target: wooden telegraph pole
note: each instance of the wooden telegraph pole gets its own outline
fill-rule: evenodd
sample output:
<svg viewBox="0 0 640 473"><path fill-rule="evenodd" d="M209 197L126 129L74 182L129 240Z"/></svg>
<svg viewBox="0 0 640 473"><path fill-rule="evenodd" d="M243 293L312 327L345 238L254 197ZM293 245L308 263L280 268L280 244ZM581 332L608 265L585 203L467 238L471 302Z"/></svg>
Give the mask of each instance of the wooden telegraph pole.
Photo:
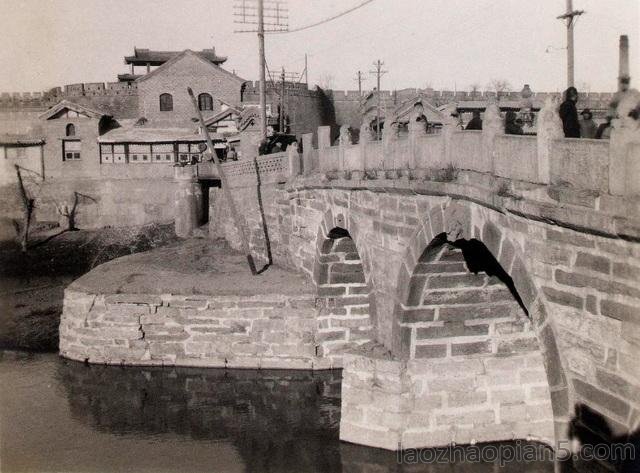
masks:
<svg viewBox="0 0 640 473"><path fill-rule="evenodd" d="M253 276L257 274L255 263L251 254L246 234L232 196L224 170L220 163L215 152L214 147L203 117L192 89L188 86L187 90L192 102L193 107L197 114L201 128L204 134L211 157L214 162L221 181L221 186L229 207L233 219L240 236L242 251L246 256L249 267Z"/></svg>
<svg viewBox="0 0 640 473"><path fill-rule="evenodd" d="M379 140L381 139L380 127L381 115L381 89L380 91L381 77L382 75L388 72L381 69L384 63L378 59L373 65L376 69L373 71L368 71L372 74L375 74L377 78L377 100L376 123L376 139Z"/></svg>
<svg viewBox="0 0 640 473"><path fill-rule="evenodd" d="M567 87L571 87L575 85L574 68L574 27L576 22L576 18L585 13L584 10L574 10L572 0L566 0L567 10L565 13L557 17L559 19L566 20L567 32Z"/></svg>
<svg viewBox="0 0 640 473"><path fill-rule="evenodd" d="M358 88L359 96L362 96L362 82L367 79L363 78L363 74L359 69L357 72L357 77L353 80L356 80L358 83Z"/></svg>
<svg viewBox="0 0 640 473"><path fill-rule="evenodd" d="M235 33L257 33L259 46L259 70L260 82L259 86L260 104L260 128L262 139L266 138L267 134L266 99L266 70L265 47L265 34L272 32L284 32L288 31L288 12L286 0L236 0L234 7L234 11L235 23L250 25L257 25L257 29L241 30L236 30ZM271 21L265 24L265 18Z"/></svg>

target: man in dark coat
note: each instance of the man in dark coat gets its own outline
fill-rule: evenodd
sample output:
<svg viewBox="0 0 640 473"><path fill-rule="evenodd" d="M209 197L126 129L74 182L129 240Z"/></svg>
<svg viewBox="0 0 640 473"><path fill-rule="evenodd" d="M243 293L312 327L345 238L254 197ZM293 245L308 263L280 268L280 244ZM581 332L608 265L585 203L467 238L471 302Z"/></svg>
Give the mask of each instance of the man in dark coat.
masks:
<svg viewBox="0 0 640 473"><path fill-rule="evenodd" d="M565 137L570 138L580 138L580 126L578 118L578 114L576 104L578 100L578 90L574 87L570 87L565 91L564 100L559 109L559 114L563 124L563 129Z"/></svg>

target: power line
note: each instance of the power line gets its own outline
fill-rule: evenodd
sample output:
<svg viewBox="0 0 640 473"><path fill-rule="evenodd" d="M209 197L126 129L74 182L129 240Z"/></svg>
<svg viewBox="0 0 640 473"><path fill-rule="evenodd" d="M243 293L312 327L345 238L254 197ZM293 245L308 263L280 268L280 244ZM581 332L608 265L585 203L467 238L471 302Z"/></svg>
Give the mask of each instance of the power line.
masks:
<svg viewBox="0 0 640 473"><path fill-rule="evenodd" d="M366 0L361 3L353 7L342 12L314 23L293 29L289 29L285 31L272 31L275 33L290 33L297 32L312 28L326 23L346 15L368 4L373 2L375 0Z"/></svg>

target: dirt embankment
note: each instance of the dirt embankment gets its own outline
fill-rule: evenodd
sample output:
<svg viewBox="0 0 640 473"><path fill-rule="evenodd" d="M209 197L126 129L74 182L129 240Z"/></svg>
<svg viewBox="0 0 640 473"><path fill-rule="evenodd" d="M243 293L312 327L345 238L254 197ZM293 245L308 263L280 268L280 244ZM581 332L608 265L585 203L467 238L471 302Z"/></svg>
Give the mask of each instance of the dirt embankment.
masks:
<svg viewBox="0 0 640 473"><path fill-rule="evenodd" d="M12 242L0 242L0 349L5 348L35 350L57 350L59 320L62 309L64 288L74 280L98 265L118 257L152 249L176 241L172 225L148 225L141 227L108 228L97 230L81 230L61 233L55 229L41 232L32 237L29 251L25 254L21 252L18 243Z"/></svg>

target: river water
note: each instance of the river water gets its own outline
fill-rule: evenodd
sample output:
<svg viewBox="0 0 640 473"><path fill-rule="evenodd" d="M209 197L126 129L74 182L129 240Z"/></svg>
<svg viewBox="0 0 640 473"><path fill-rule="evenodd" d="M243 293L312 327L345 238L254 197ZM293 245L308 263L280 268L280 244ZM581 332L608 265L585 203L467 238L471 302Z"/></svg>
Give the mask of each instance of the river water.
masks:
<svg viewBox="0 0 640 473"><path fill-rule="evenodd" d="M0 472L155 472L343 472L370 473L402 472L535 473L553 472L551 461L515 462L500 468L497 461L401 465L395 453L343 443L338 438L340 414L340 371L314 372L88 366L62 359L54 354L32 354L0 351Z"/></svg>

